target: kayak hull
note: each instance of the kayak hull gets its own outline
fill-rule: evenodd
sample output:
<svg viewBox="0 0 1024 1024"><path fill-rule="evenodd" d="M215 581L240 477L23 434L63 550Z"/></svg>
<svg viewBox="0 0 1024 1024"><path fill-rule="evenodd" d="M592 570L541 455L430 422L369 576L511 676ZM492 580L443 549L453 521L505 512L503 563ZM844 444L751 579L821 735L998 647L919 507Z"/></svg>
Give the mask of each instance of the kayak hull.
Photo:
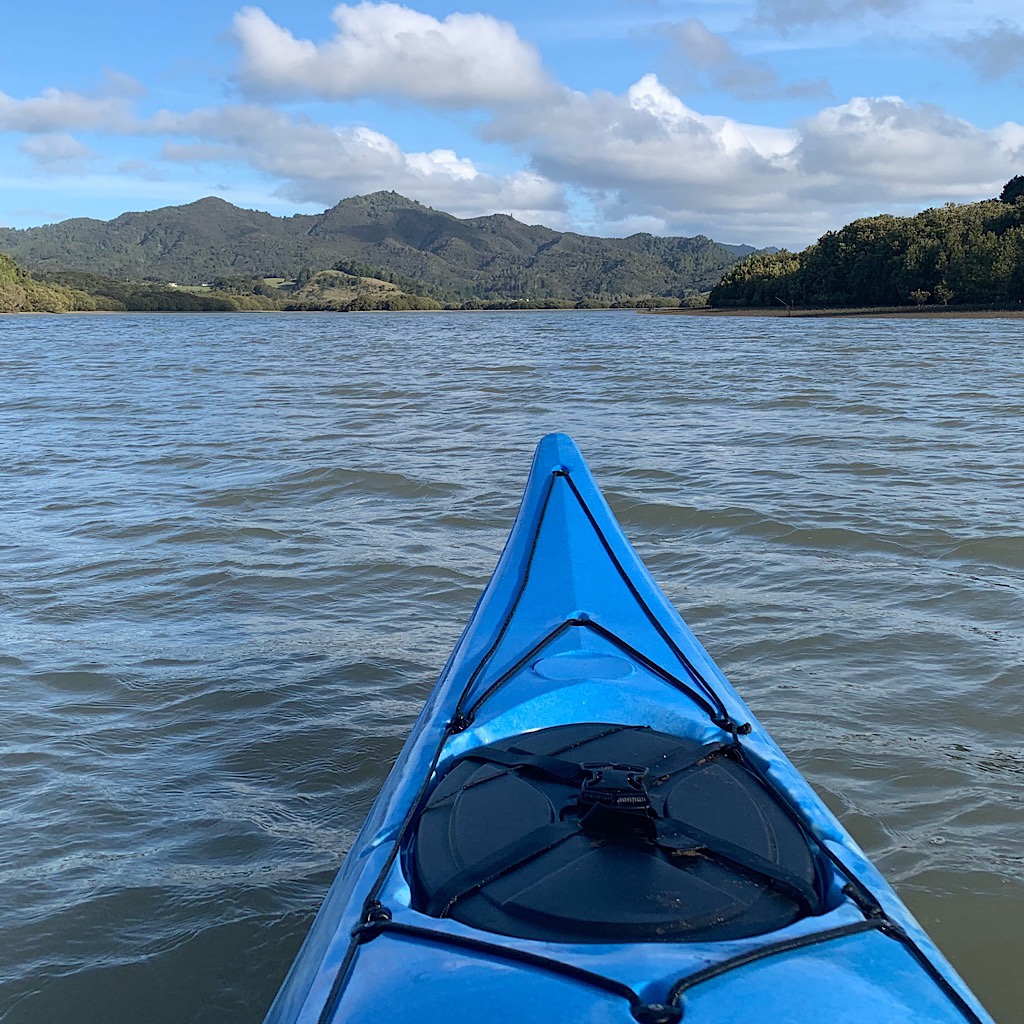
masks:
<svg viewBox="0 0 1024 1024"><path fill-rule="evenodd" d="M833 1021L990 1023L990 1018L859 848L771 739L657 586L627 541L572 440L551 434L538 447L518 517L494 574L348 855L269 1013L265 1024L327 1024L368 1020L406 1008L421 1021L627 1021L711 1023ZM423 812L440 781L474 752L539 732L582 722L644 728L723 750L763 785L807 837L819 865L813 911L769 932L721 941L590 941L582 925L578 941L545 941L489 931L427 911L412 852Z"/></svg>

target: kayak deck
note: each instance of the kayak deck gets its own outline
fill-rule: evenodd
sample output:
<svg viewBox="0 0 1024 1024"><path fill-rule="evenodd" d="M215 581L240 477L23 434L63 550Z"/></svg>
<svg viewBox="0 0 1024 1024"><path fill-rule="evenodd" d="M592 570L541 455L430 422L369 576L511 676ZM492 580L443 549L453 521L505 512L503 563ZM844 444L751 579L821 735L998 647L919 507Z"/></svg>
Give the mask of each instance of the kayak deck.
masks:
<svg viewBox="0 0 1024 1024"><path fill-rule="evenodd" d="M990 1022L989 1018L883 879L767 734L651 578L627 541L571 439L551 434L538 447L518 517L493 575L335 882L266 1020L270 1024L370 1021L404 1006L424 1021L640 1021L663 1024L679 1020L715 1022L851 1021ZM618 731L627 743L620 750L602 736Z"/></svg>

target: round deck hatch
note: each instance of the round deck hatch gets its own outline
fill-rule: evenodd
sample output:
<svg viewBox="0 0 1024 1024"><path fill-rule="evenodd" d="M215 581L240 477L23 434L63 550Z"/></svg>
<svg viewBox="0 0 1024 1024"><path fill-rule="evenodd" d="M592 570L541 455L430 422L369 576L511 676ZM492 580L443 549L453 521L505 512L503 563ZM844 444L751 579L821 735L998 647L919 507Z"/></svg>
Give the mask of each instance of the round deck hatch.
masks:
<svg viewBox="0 0 1024 1024"><path fill-rule="evenodd" d="M806 836L770 791L725 745L705 746L644 727L581 724L537 730L468 752L440 781L419 819L409 857L416 909L436 917L449 917L491 933L557 942L715 941L763 934L821 910L819 866Z"/></svg>

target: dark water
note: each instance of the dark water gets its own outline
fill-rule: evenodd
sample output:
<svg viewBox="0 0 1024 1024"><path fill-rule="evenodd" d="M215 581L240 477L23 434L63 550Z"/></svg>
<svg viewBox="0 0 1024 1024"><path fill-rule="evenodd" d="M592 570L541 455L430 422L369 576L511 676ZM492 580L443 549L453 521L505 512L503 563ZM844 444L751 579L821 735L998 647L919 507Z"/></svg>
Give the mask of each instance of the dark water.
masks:
<svg viewBox="0 0 1024 1024"><path fill-rule="evenodd" d="M540 434L558 428L574 434L642 557L749 702L882 868L1002 1024L1024 1021L1024 428L1024 326L1018 321L915 322L700 319L614 314L0 317L0 936L0 1020L6 1023L258 1024L425 695L496 561Z"/></svg>

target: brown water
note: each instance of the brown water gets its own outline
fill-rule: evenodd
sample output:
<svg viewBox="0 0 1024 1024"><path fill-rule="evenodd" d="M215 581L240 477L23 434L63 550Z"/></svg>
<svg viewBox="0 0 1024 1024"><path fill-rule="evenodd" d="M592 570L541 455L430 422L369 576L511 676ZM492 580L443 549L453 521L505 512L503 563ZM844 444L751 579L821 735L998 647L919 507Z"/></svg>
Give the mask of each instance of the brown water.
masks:
<svg viewBox="0 0 1024 1024"><path fill-rule="evenodd" d="M7 1024L120 1022L258 1024L361 820L497 558L540 434L556 429L573 433L642 558L762 720L858 838L1002 1024L1024 1022L1024 524L1024 325L1017 321L707 320L611 313L0 317L0 778L0 1020Z"/></svg>

